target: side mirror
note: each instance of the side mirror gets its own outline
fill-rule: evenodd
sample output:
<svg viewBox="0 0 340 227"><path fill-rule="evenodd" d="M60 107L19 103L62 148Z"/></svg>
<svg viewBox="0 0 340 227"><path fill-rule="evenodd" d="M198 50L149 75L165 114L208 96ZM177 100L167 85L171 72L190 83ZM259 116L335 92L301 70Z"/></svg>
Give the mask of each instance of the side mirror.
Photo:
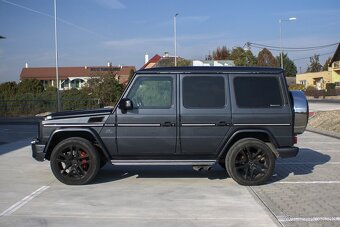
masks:
<svg viewBox="0 0 340 227"><path fill-rule="evenodd" d="M127 98L124 98L120 100L118 107L122 110L126 111L128 110L132 110L133 108L133 104L131 100Z"/></svg>

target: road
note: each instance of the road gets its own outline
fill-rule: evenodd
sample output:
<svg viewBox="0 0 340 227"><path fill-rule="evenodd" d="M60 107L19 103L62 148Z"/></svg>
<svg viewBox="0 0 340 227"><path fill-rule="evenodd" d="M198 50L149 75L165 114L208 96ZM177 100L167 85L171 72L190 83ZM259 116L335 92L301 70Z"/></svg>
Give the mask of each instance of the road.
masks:
<svg viewBox="0 0 340 227"><path fill-rule="evenodd" d="M8 143L11 143L25 139L30 138L37 136L38 125L34 124L29 124L25 125L13 124L9 125L5 124L0 124L0 145Z"/></svg>
<svg viewBox="0 0 340 227"><path fill-rule="evenodd" d="M309 108L310 112L326 111L333 110L340 110L340 100L330 100L324 99L326 100L309 100Z"/></svg>
<svg viewBox="0 0 340 227"><path fill-rule="evenodd" d="M97 179L93 184L82 186L69 186L59 183L51 173L48 162L36 162L31 156L28 139L7 143L0 146L0 226L91 226L95 225L106 226L225 226L233 225L242 226L302 226L313 225L340 226L340 175L340 156L339 152L340 140L309 132L300 135L298 144L302 149L298 156L290 159L278 160L274 175L269 183L263 186L247 187L237 185L219 166L215 166L211 172L195 172L189 166L156 167L158 166L140 167L129 166L121 167L107 165L101 170ZM0 130L6 127L0 125Z"/></svg>

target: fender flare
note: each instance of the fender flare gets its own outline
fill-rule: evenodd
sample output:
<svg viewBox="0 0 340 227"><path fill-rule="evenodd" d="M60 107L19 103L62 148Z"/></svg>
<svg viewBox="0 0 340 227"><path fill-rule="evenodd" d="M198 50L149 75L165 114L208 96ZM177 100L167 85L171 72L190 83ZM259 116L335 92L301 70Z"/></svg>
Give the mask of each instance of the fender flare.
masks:
<svg viewBox="0 0 340 227"><path fill-rule="evenodd" d="M263 133L267 135L269 139L272 144L272 146L269 146L275 155L278 155L278 152L276 151L276 147L278 147L278 144L271 132L267 130L263 129L241 129L236 131L231 135L232 136L226 138L223 144L224 144L220 150L218 155L218 159L220 159L225 153L226 149L231 143L236 136L243 133Z"/></svg>
<svg viewBox="0 0 340 227"><path fill-rule="evenodd" d="M46 144L45 150L44 151L46 155L45 156L45 157L49 156L52 151L50 147L53 141L56 136L62 133L73 132L87 133L95 139L98 143L103 153L108 161L111 160L110 155L106 147L98 134L94 129L90 128L59 128L55 130L54 130L49 137L49 139Z"/></svg>

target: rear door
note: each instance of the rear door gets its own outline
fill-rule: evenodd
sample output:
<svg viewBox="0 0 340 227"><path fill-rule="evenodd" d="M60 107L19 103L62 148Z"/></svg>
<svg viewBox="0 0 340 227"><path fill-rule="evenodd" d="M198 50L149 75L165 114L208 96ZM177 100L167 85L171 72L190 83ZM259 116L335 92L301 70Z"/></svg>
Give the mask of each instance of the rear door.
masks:
<svg viewBox="0 0 340 227"><path fill-rule="evenodd" d="M208 74L190 75L182 74L180 77L180 130L181 152L185 154L210 155L214 155L218 152L218 148L223 139L229 131L231 122L231 109L229 99L229 89L227 76L220 74Z"/></svg>

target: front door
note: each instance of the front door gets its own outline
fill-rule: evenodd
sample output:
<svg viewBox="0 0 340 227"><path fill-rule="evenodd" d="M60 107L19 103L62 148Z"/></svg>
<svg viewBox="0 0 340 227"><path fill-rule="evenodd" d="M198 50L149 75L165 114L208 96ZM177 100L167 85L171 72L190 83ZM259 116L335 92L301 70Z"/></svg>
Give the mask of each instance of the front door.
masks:
<svg viewBox="0 0 340 227"><path fill-rule="evenodd" d="M132 84L127 92L125 93L124 98L129 98L134 106L133 110L123 111L117 108L117 142L119 155L131 155L135 156L142 155L159 156L173 154L176 152L177 133L176 132L176 75L136 75Z"/></svg>

